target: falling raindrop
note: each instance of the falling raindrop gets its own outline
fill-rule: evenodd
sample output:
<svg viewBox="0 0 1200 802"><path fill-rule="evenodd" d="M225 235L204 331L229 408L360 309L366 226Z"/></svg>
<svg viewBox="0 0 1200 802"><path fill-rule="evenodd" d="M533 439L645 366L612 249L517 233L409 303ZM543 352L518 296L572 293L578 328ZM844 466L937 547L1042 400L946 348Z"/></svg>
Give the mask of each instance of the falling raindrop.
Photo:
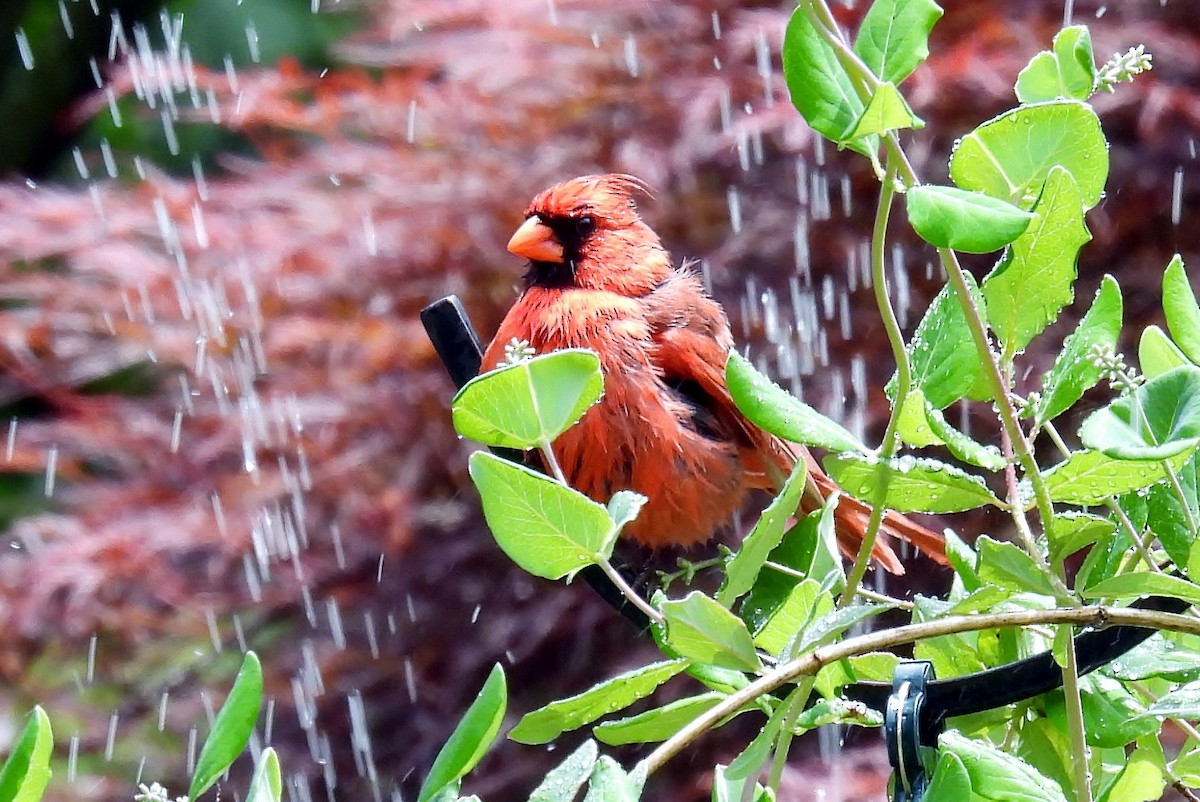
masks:
<svg viewBox="0 0 1200 802"><path fill-rule="evenodd" d="M1171 212L1171 220L1173 225L1178 226L1181 219L1184 171L1181 164L1175 169L1173 177Z"/></svg>
<svg viewBox="0 0 1200 802"><path fill-rule="evenodd" d="M53 446L48 450L47 457L44 488L44 496L48 498L52 497L54 493L56 481L58 454L58 446Z"/></svg>
<svg viewBox="0 0 1200 802"><path fill-rule="evenodd" d="M22 63L26 70L32 70L35 65L33 54L31 50L28 38L23 28L18 27L15 34L17 46Z"/></svg>
<svg viewBox="0 0 1200 802"><path fill-rule="evenodd" d="M631 77L637 78L639 74L638 52L636 38L631 33L625 37L623 50L626 69Z"/></svg>

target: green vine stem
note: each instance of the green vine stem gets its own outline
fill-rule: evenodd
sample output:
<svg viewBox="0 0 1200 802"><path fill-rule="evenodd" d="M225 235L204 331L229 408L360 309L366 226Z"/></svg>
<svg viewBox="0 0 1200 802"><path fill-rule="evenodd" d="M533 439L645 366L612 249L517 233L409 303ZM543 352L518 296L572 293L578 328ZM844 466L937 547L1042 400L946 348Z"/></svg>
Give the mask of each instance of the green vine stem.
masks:
<svg viewBox="0 0 1200 802"><path fill-rule="evenodd" d="M1023 627L1041 624L1097 628L1112 626L1131 626L1200 635L1200 620L1183 615L1150 610L1096 605L1075 607L955 616L878 631L822 647L783 664L746 686L696 718L663 743L637 765L634 770L648 776L690 745L705 732L744 706L802 676L814 675L824 666L864 653L889 649L934 637L996 628Z"/></svg>
<svg viewBox="0 0 1200 802"><path fill-rule="evenodd" d="M1073 755L1072 766L1075 794L1077 802L1092 802L1091 775L1086 742L1086 734L1079 683L1078 664L1074 638L1067 637L1065 655L1066 659L1062 671L1064 681L1063 685L1069 735ZM1060 626L1070 629L1069 623Z"/></svg>
<svg viewBox="0 0 1200 802"><path fill-rule="evenodd" d="M897 434L902 411L912 383L911 370L902 331L889 298L886 270L886 235L895 193L895 174L891 156L889 156L888 169L882 184L873 230L870 255L875 297L897 368L896 392L889 421L877 453L879 464L876 469L876 483L870 518L854 564L848 576L839 601L839 606L845 607L853 601L867 570L873 548L882 524L891 472L887 468L887 462L896 452L899 441Z"/></svg>

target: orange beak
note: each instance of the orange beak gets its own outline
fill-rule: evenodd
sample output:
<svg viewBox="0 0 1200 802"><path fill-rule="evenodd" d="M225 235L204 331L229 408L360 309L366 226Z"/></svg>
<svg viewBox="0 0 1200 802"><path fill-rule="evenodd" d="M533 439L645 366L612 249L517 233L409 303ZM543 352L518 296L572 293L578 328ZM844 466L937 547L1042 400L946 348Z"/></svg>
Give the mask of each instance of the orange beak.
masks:
<svg viewBox="0 0 1200 802"><path fill-rule="evenodd" d="M528 218L514 233L507 246L508 251L518 256L537 262L563 263L564 259L564 252L554 233L537 215Z"/></svg>

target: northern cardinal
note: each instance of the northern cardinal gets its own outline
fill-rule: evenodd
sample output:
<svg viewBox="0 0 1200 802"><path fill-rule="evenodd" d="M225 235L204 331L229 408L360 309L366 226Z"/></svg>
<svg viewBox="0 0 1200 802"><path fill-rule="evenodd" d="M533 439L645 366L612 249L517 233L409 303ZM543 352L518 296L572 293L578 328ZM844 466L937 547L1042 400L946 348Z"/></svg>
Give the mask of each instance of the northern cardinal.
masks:
<svg viewBox="0 0 1200 802"><path fill-rule="evenodd" d="M574 178L536 195L507 247L510 252L529 260L522 293L502 322L483 359L482 370L492 370L505 361L505 347L516 338L542 353L564 348L589 348L599 354L605 381L604 397L552 444L554 453L569 484L602 504L623 488L649 497L639 516L622 533L650 547L683 546L705 541L733 518L752 489L774 490L799 459L807 460L810 472L801 510L816 510L837 487L802 446L782 441L755 426L735 407L725 381L725 364L734 344L726 313L706 292L698 276L686 266L675 267L656 234L637 214L635 195L650 193L644 183L632 176L613 174ZM891 573L903 573L902 565L885 540L893 534L944 560L944 539L899 514L888 512L872 557ZM836 531L842 550L857 553L871 508L843 494L836 511Z"/></svg>

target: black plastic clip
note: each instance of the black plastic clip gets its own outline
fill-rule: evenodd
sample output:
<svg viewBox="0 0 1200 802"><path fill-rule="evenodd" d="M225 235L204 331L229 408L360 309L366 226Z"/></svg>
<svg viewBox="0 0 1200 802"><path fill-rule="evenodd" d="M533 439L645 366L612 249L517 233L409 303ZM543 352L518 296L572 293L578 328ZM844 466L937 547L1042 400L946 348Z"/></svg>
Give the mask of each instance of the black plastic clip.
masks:
<svg viewBox="0 0 1200 802"><path fill-rule="evenodd" d="M939 732L926 732L922 720L922 711L926 698L926 685L934 676L932 664L927 661L906 661L896 667L891 694L888 698L885 711L885 735L890 763L893 769L894 785L893 802L919 802L923 799L928 782L921 754L921 746L934 746Z"/></svg>

